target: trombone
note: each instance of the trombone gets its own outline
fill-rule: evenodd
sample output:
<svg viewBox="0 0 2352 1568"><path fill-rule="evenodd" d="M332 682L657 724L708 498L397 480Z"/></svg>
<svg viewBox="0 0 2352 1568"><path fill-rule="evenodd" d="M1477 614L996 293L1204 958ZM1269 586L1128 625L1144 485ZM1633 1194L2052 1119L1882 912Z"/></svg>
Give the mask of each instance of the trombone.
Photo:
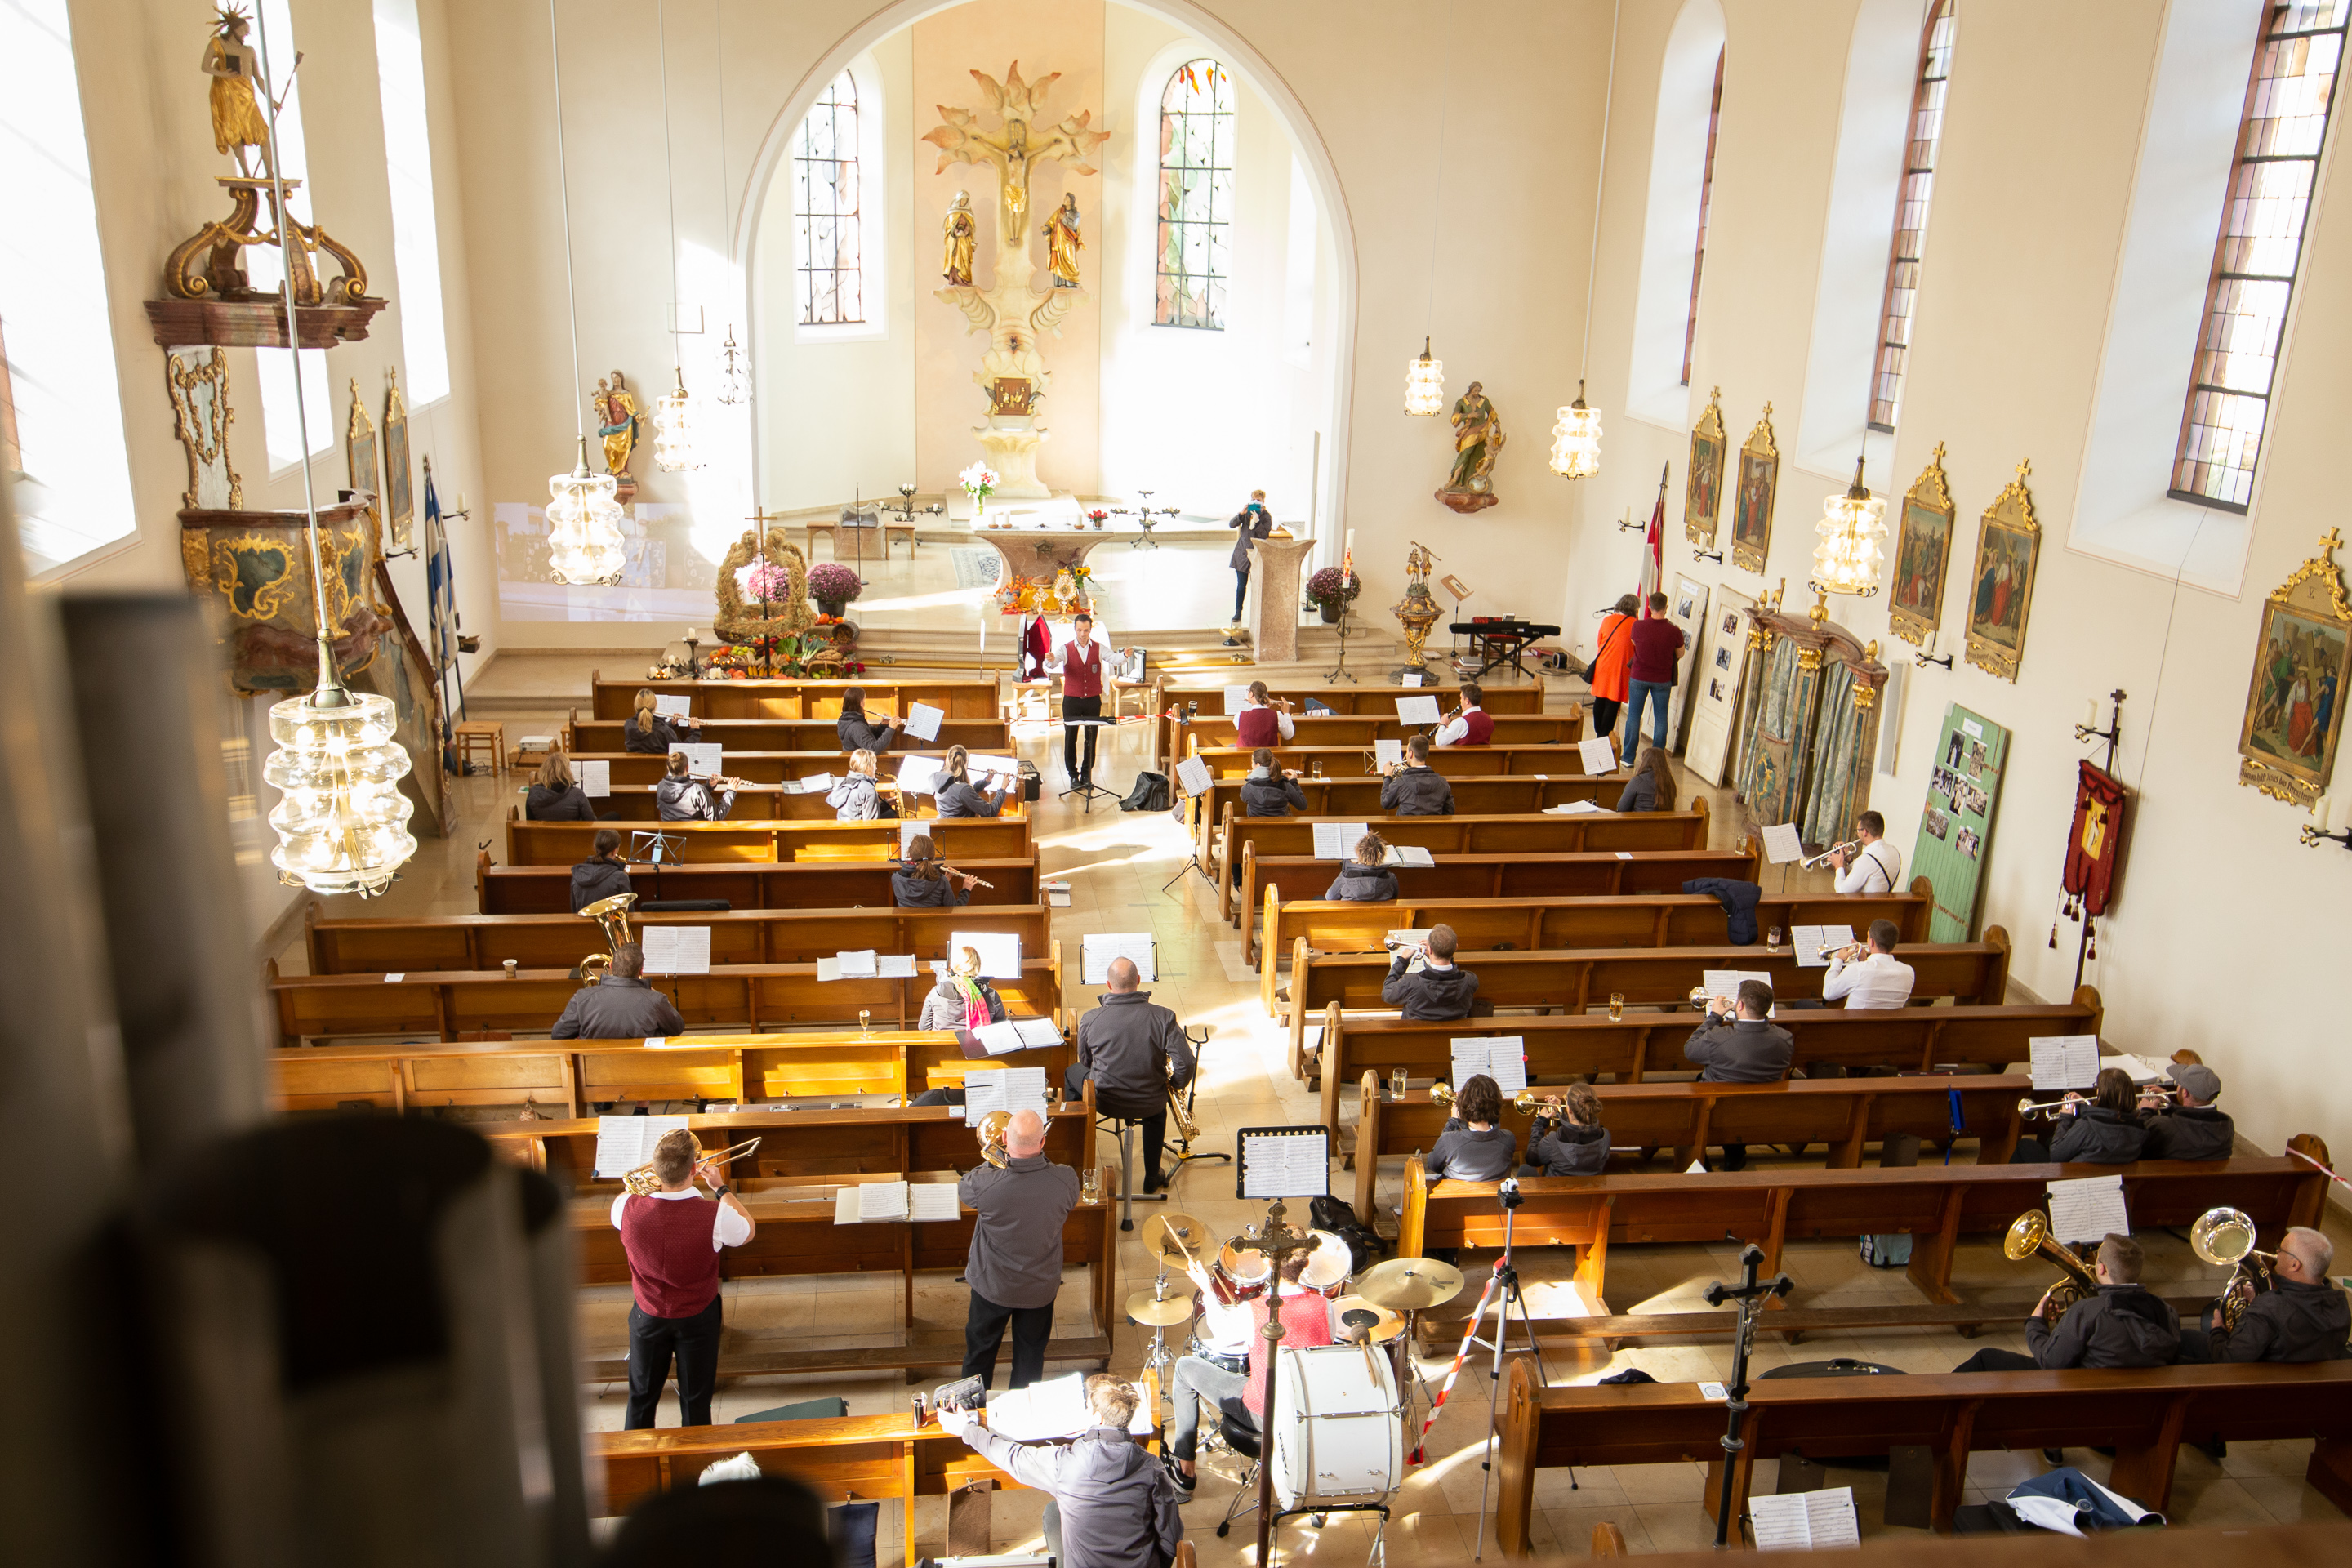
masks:
<svg viewBox="0 0 2352 1568"><path fill-rule="evenodd" d="M716 1152L705 1152L696 1140L694 1159L690 1170L698 1170L709 1163L723 1167L736 1158L755 1152L762 1141L761 1137L753 1137L746 1142ZM647 1196L662 1189L661 1180L655 1173L653 1162L649 1162L625 1173L620 1180L625 1189L632 1195Z"/></svg>
<svg viewBox="0 0 2352 1568"><path fill-rule="evenodd" d="M1837 854L1857 852L1862 846L1858 839L1831 846L1819 854L1803 861L1801 868L1807 869L1816 868Z"/></svg>

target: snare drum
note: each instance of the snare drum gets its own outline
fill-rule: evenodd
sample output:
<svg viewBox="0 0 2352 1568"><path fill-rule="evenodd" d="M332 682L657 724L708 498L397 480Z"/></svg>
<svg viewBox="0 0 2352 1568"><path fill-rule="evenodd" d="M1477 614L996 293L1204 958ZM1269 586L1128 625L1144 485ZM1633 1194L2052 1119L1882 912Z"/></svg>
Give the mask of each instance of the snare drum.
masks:
<svg viewBox="0 0 2352 1568"><path fill-rule="evenodd" d="M1276 1495L1284 1511L1308 1511L1318 1506L1375 1502L1390 1495L1400 1483L1404 1466L1403 1416L1394 1369L1386 1354L1368 1345L1334 1345L1285 1352L1278 1358L1270 1460Z"/></svg>
<svg viewBox="0 0 2352 1568"><path fill-rule="evenodd" d="M1330 1231L1314 1230L1309 1233L1315 1239L1313 1248L1299 1279L1301 1285L1328 1298L1334 1298L1340 1294L1352 1273L1353 1255L1346 1241Z"/></svg>
<svg viewBox="0 0 2352 1568"><path fill-rule="evenodd" d="M1250 1300L1264 1295L1274 1275L1273 1266L1261 1251L1230 1243L1221 1248L1213 1269L1217 1282L1222 1288L1218 1293L1229 1305Z"/></svg>

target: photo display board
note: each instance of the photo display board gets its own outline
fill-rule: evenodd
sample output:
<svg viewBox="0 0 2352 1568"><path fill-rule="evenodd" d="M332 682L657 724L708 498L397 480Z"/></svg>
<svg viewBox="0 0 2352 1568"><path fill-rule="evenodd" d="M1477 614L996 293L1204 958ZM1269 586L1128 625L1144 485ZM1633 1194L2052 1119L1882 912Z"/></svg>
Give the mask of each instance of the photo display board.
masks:
<svg viewBox="0 0 2352 1568"><path fill-rule="evenodd" d="M1957 704L1951 704L1940 728L1909 874L1929 878L1935 893L1928 940L1935 942L1964 942L1973 940L1975 918L2010 736L2005 729Z"/></svg>

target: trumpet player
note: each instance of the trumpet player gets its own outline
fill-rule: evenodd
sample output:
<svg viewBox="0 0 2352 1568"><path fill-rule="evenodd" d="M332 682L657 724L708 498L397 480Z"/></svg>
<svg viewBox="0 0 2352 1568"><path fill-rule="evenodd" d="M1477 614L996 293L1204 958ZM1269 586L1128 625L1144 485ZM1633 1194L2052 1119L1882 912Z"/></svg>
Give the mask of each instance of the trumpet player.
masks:
<svg viewBox="0 0 2352 1568"><path fill-rule="evenodd" d="M1428 765L1430 744L1426 735L1416 734L1404 741L1405 763L1392 765L1381 790L1382 813L1397 816L1454 816L1455 807L1449 782Z"/></svg>
<svg viewBox="0 0 2352 1568"><path fill-rule="evenodd" d="M2187 1362L2303 1363L2347 1358L2347 1331L2352 1330L2352 1310L2344 1292L2327 1277L2333 1258L2333 1244L2315 1228L2290 1228L2278 1244L2270 1290L2254 1292L2252 1280L2241 1274L2231 1288L2246 1300L2235 1331L2221 1327L2216 1308L2208 1308L2202 1327L2182 1330L2179 1360Z"/></svg>
<svg viewBox="0 0 2352 1568"><path fill-rule="evenodd" d="M1701 1068L1701 1081L1748 1082L1778 1082L1787 1078L1794 1056L1793 1036L1768 1020L1775 1001L1771 987L1758 980L1741 981L1736 999L1711 998L1704 1021L1685 1044L1685 1059ZM1741 1171L1747 1163L1747 1145L1726 1142L1721 1169Z"/></svg>
<svg viewBox="0 0 2352 1568"><path fill-rule="evenodd" d="M697 1163L698 1148L690 1132L679 1129L662 1137L651 1161L661 1189L646 1196L624 1192L611 1205L611 1225L620 1232L634 1297L629 1318L627 1429L654 1427L657 1404L675 1356L683 1426L709 1426L722 1327L719 1251L744 1245L756 1235L756 1223L714 1162ZM709 1184L711 1198L706 1201L696 1189L698 1177Z"/></svg>
<svg viewBox="0 0 2352 1568"><path fill-rule="evenodd" d="M2200 1161L2230 1158L2234 1149L2233 1120L2215 1107L2222 1082L2211 1068L2197 1063L2174 1064L2169 1072L2178 1091L2177 1105L2169 1104L2161 1093L2144 1093L2140 1100L2147 1137L2139 1158Z"/></svg>
<svg viewBox="0 0 2352 1568"><path fill-rule="evenodd" d="M1902 868L1901 850L1885 840L1885 824L1883 815L1869 809L1858 816L1854 831L1855 848L1850 853L1842 846L1832 853L1832 865L1836 869L1835 890L1841 894L1892 893L1895 891Z"/></svg>
<svg viewBox="0 0 2352 1568"><path fill-rule="evenodd" d="M1824 1005L1842 1001L1848 1010L1900 1008L1907 1003L1916 980L1915 969L1892 956L1899 937L1898 928L1887 920L1871 921L1864 941L1832 952L1822 991Z"/></svg>
<svg viewBox="0 0 2352 1568"><path fill-rule="evenodd" d="M1098 1115L1139 1121L1143 1145L1144 1193L1159 1192L1168 1182L1160 1166L1170 1095L1188 1086L1197 1068L1194 1054L1174 1011L1150 1002L1150 994L1139 990L1139 971L1132 960L1114 958L1107 969L1108 988L1097 1006L1082 1016L1076 1034L1076 1058L1066 1073L1064 1087L1068 1099L1080 1097L1084 1081L1093 1080Z"/></svg>
<svg viewBox="0 0 2352 1568"><path fill-rule="evenodd" d="M1079 1199L1078 1173L1045 1158L1045 1121L1032 1110L1013 1111L1004 1134L1005 1166L981 1162L960 1179L961 1204L977 1213L964 1275L971 1290L961 1376L992 1384L996 1358L1009 1325L1014 1343L1009 1387L1017 1390L1041 1378L1064 1265L1064 1224Z"/></svg>
<svg viewBox="0 0 2352 1568"><path fill-rule="evenodd" d="M1455 712L1432 737L1434 746L1443 747L1461 744L1486 745L1491 742L1495 721L1482 710L1483 692L1475 682L1465 682L1459 688L1459 701Z"/></svg>
<svg viewBox="0 0 2352 1568"><path fill-rule="evenodd" d="M1589 1084L1570 1085L1559 1099L1559 1116L1551 1116L1549 1104L1534 1122L1527 1150L1526 1173L1547 1176L1594 1175L1605 1173L1610 1152L1609 1136L1601 1121L1601 1107L1598 1095Z"/></svg>
<svg viewBox="0 0 2352 1568"><path fill-rule="evenodd" d="M667 775L656 785L656 800L660 821L720 820L729 814L736 798L735 782L722 777L710 783L692 776L687 753L675 750L668 755Z"/></svg>
<svg viewBox="0 0 2352 1568"><path fill-rule="evenodd" d="M2080 1368L2132 1368L2167 1365L2177 1359L2182 1333L2175 1310L2140 1284L2144 1258L2141 1247L2128 1237L2111 1233L2099 1245L2094 1268L2098 1292L2075 1302L2055 1323L2051 1320L2049 1293L2045 1293L2023 1325L2030 1354L1990 1348L1979 1351L1953 1370L1958 1372Z"/></svg>
<svg viewBox="0 0 2352 1568"><path fill-rule="evenodd" d="M683 1018L670 999L642 978L644 959L642 944L625 942L614 951L608 969L595 983L576 992L551 1030L553 1038L636 1039L674 1037L685 1033Z"/></svg>
<svg viewBox="0 0 2352 1568"><path fill-rule="evenodd" d="M1440 1021L1470 1017L1476 1009L1477 976L1453 963L1457 948L1457 935L1450 925L1442 923L1431 927L1425 942L1397 946L1383 983L1382 1000L1387 1005L1400 1007L1406 1019ZM1417 971L1410 966L1416 956L1423 962Z"/></svg>
<svg viewBox="0 0 2352 1568"><path fill-rule="evenodd" d="M2062 1123L2047 1139L2021 1138L2012 1163L2129 1163L2142 1157L2147 1134L2137 1116L2137 1091L2129 1073L2113 1067L2099 1071L2090 1100L2070 1092L2055 1114Z"/></svg>

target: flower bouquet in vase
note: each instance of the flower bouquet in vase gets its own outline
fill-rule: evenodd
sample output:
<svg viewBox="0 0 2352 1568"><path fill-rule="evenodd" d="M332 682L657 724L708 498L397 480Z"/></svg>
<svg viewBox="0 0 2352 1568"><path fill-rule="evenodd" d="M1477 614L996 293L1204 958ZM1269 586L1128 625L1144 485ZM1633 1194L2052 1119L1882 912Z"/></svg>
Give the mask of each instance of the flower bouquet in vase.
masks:
<svg viewBox="0 0 2352 1568"><path fill-rule="evenodd" d="M975 462L959 474L960 483L974 503L973 521L975 528L985 526L984 518L987 500L1001 481L999 475L982 462Z"/></svg>

